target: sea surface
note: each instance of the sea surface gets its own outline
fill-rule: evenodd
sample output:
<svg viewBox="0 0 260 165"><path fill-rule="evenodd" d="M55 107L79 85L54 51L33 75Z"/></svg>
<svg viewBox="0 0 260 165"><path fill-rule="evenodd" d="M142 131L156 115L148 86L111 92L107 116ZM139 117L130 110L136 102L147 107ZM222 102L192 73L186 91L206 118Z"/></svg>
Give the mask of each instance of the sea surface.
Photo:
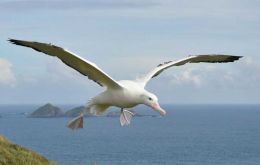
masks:
<svg viewBox="0 0 260 165"><path fill-rule="evenodd" d="M0 133L8 138L13 142L22 145L40 153L49 159L56 161L63 165L92 165L95 160L98 165L196 165L255 165L260 164L260 105L167 105L161 106L168 111L166 117L134 117L130 126L125 127L121 127L119 123L119 118L115 117L99 117L85 118L84 129L77 131L73 131L64 127L70 118L27 118L25 114L30 113L41 105L2 105L0 108ZM158 115L150 109L143 106L140 106L134 109L141 114L147 114ZM64 109L68 109L72 106L66 105L62 105Z"/></svg>

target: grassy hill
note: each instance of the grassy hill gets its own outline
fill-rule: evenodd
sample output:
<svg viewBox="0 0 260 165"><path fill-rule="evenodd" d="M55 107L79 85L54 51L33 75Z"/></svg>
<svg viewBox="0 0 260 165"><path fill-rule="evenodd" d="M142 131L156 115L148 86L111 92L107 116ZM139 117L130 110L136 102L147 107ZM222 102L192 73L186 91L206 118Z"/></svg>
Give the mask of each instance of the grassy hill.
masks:
<svg viewBox="0 0 260 165"><path fill-rule="evenodd" d="M48 160L44 157L30 150L13 143L9 142L7 139L0 135L0 164L3 165L56 165L56 163Z"/></svg>

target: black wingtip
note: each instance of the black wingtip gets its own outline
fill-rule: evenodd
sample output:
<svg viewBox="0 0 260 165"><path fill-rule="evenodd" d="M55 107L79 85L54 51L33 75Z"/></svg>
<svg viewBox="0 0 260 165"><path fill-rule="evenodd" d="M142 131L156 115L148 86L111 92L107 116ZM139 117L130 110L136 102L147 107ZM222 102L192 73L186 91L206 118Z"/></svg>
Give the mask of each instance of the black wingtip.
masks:
<svg viewBox="0 0 260 165"><path fill-rule="evenodd" d="M225 62L233 62L238 60L244 56L242 56L228 55L222 55L227 57L226 58L226 59L220 63Z"/></svg>
<svg viewBox="0 0 260 165"><path fill-rule="evenodd" d="M230 56L232 58L230 59L234 61L238 60L244 56Z"/></svg>
<svg viewBox="0 0 260 165"><path fill-rule="evenodd" d="M15 42L15 40L10 38L9 37L7 41L11 42L11 43Z"/></svg>
<svg viewBox="0 0 260 165"><path fill-rule="evenodd" d="M19 42L19 40L8 38L10 39L6 40L13 44L20 45Z"/></svg>

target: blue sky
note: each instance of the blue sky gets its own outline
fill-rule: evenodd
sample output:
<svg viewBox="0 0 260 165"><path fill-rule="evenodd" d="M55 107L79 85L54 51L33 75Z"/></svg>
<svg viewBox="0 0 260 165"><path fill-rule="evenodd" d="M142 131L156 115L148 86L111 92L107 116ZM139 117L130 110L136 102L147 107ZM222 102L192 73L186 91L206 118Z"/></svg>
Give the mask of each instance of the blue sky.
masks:
<svg viewBox="0 0 260 165"><path fill-rule="evenodd" d="M260 20L260 0L247 1L243 0L204 0L200 1L176 0L145 0L141 1L133 0L77 0L73 1L55 0L1 0L0 5L0 43L1 47L0 58L0 104L42 104L49 102L56 104L85 104L87 100L104 89L68 67L55 58L50 57L27 48L15 46L7 42L8 38L31 40L56 44L67 49L95 63L115 79L133 79L145 73L158 64L165 61L179 59L191 55L213 53L231 54L245 57L238 62L226 64L192 64L169 69L148 84L147 89L153 92L158 96L161 103L177 104L182 103L260 103L260 97Z"/></svg>

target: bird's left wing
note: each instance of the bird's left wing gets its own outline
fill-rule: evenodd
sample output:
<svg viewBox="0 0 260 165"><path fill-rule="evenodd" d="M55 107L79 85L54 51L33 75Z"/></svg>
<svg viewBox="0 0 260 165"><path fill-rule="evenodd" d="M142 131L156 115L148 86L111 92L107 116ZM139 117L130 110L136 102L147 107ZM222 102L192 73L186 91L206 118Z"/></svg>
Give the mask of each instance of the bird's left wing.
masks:
<svg viewBox="0 0 260 165"><path fill-rule="evenodd" d="M202 62L209 63L222 63L233 62L237 60L243 56L221 55L223 54L210 54L208 55L200 55L190 56L186 58L176 61L170 61L160 64L149 72L144 76L136 80L141 86L145 87L145 86L150 79L157 76L158 75L166 69L171 67L174 66L178 66L183 65L187 63L198 63Z"/></svg>
<svg viewBox="0 0 260 165"><path fill-rule="evenodd" d="M31 48L35 50L49 55L58 57L62 62L76 70L90 79L94 81L101 86L105 86L108 88L121 88L120 84L119 84L97 66L93 63L84 59L73 53L60 47L50 44L43 43L30 41L17 40L13 39L9 39L10 42L14 44Z"/></svg>

